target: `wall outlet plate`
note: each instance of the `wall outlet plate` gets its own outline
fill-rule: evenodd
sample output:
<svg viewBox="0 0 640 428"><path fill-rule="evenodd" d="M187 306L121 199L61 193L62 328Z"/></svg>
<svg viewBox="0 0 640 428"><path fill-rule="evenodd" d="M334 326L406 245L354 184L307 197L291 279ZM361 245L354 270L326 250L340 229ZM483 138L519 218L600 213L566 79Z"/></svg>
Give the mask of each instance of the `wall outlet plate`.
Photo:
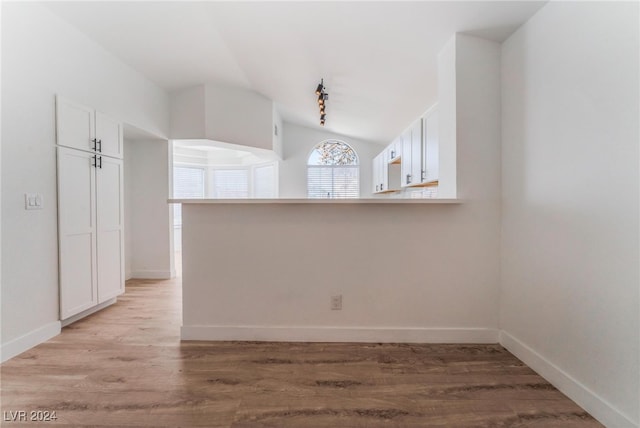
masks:
<svg viewBox="0 0 640 428"><path fill-rule="evenodd" d="M330 301L331 310L342 310L342 295L334 295L336 296L331 296Z"/></svg>

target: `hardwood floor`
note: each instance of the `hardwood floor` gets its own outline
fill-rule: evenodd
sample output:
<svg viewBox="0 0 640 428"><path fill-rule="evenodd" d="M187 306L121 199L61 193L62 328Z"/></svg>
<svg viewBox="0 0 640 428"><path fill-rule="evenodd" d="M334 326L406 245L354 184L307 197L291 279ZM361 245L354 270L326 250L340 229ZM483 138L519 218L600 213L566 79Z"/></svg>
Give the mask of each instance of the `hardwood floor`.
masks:
<svg viewBox="0 0 640 428"><path fill-rule="evenodd" d="M598 427L602 425L499 345L438 345L232 342L210 343L178 341L181 318L180 286L173 281L134 280L127 283L127 291L115 305L63 329L62 334L0 366L3 420L19 411L56 411L57 420L50 422L3 422L3 426L45 426L267 427Z"/></svg>

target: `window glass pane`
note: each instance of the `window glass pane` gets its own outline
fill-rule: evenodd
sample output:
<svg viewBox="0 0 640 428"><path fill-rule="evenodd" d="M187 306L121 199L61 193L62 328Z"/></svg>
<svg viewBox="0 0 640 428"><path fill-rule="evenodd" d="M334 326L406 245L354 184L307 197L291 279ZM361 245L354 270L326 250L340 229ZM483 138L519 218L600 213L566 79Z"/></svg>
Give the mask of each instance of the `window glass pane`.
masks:
<svg viewBox="0 0 640 428"><path fill-rule="evenodd" d="M311 153L308 160L308 165L358 165L358 160L357 155L353 149L347 144L343 142L335 140L328 140L318 145Z"/></svg>

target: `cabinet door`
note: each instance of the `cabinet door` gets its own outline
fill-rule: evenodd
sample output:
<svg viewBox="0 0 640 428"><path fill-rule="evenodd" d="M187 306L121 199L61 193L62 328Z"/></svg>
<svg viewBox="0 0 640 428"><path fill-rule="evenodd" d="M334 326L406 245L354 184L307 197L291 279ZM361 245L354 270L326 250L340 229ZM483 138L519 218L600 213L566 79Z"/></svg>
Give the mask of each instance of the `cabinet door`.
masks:
<svg viewBox="0 0 640 428"><path fill-rule="evenodd" d="M402 134L401 141L402 146L401 171L402 180L401 184L403 188L410 185L414 182L414 177L412 177L412 150L411 127Z"/></svg>
<svg viewBox="0 0 640 428"><path fill-rule="evenodd" d="M124 292L124 250L123 207L123 160L111 158L104 156L99 156L96 177L97 234L98 302L101 303Z"/></svg>
<svg viewBox="0 0 640 428"><path fill-rule="evenodd" d="M428 182L438 180L439 172L439 168L438 119L437 111L435 111L425 118L425 130L424 153L423 160L425 168L425 182Z"/></svg>
<svg viewBox="0 0 640 428"><path fill-rule="evenodd" d="M56 99L56 122L57 144L61 146L69 147L87 151L92 151L94 147L95 130L94 121L94 110L90 108L74 102L69 101L59 95Z"/></svg>
<svg viewBox="0 0 640 428"><path fill-rule="evenodd" d="M90 153L72 149L57 147L59 245L60 315L61 319L66 319L97 304L96 238L95 177L94 156Z"/></svg>
<svg viewBox="0 0 640 428"><path fill-rule="evenodd" d="M422 148L423 134L422 119L419 119L412 125L411 130L411 168L412 184L418 184L422 182L423 173L422 162Z"/></svg>
<svg viewBox="0 0 640 428"><path fill-rule="evenodd" d="M400 144L399 143L399 137L398 137L392 141L387 148L387 157L388 161L390 161L396 158L401 155L399 148Z"/></svg>
<svg viewBox="0 0 640 428"><path fill-rule="evenodd" d="M381 191L389 191L389 179L388 170L389 154L386 150L381 152L379 156L380 160L380 173Z"/></svg>
<svg viewBox="0 0 640 428"><path fill-rule="evenodd" d="M379 192L379 181L378 176L379 176L378 172L379 168L378 158L376 155L372 161L372 193L375 193L374 194Z"/></svg>
<svg viewBox="0 0 640 428"><path fill-rule="evenodd" d="M95 137L98 141L98 152L103 155L119 158L123 158L123 132L121 123L100 112L95 112Z"/></svg>

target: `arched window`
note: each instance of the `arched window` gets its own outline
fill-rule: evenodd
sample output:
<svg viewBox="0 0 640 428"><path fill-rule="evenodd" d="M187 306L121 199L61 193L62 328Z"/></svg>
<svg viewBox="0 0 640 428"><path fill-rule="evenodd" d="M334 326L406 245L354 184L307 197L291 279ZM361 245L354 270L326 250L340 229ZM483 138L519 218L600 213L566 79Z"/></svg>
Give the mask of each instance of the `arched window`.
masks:
<svg viewBox="0 0 640 428"><path fill-rule="evenodd" d="M307 178L308 198L359 198L359 167L358 156L351 146L341 141L335 140L327 140L317 145L312 151L307 161Z"/></svg>

